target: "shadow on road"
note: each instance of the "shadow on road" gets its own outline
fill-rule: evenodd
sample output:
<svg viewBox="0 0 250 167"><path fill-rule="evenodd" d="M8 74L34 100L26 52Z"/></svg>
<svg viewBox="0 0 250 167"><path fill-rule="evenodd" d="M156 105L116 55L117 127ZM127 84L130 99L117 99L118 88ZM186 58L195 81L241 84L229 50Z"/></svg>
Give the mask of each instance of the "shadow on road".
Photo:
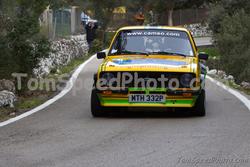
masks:
<svg viewBox="0 0 250 167"><path fill-rule="evenodd" d="M149 118L160 118L158 119L167 118L194 118L197 116L194 116L191 110L187 109L170 109L166 110L154 109L136 109L138 110L132 109L122 109L114 111L109 111L105 117L110 118L137 118L135 119L142 118L142 119Z"/></svg>

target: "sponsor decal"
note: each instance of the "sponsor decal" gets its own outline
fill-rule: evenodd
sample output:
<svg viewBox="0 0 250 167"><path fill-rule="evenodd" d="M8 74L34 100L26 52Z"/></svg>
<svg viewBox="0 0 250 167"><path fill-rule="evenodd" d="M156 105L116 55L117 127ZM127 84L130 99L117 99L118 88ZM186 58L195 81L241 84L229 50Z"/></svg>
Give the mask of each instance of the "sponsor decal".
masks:
<svg viewBox="0 0 250 167"><path fill-rule="evenodd" d="M112 62L118 65L136 65L134 64L140 65L144 65L148 64L153 65L151 64L156 65L162 65L179 66L183 66L188 65L187 62L183 61L168 60L162 59L124 59L126 60L122 59L114 59Z"/></svg>
<svg viewBox="0 0 250 167"><path fill-rule="evenodd" d="M180 37L181 35L181 33L176 31L137 31L133 32L127 32L126 35L129 36L165 36L176 37Z"/></svg>

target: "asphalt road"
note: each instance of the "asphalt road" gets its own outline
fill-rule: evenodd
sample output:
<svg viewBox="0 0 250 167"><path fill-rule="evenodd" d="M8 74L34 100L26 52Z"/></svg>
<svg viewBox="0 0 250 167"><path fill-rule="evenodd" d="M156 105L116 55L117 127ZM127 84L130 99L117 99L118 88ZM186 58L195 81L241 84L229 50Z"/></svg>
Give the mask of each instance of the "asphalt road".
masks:
<svg viewBox="0 0 250 167"><path fill-rule="evenodd" d="M96 71L99 61L93 60L81 73L72 91L55 103L44 110L7 126L0 128L0 167L114 167L192 167L196 166L213 167L250 167L250 113L246 107L235 97L211 82L207 81L207 117L197 117L181 116L181 114L154 114L128 115L124 114L118 117L96 118L92 118L90 111L90 95L92 74ZM84 88L78 87L86 80Z"/></svg>

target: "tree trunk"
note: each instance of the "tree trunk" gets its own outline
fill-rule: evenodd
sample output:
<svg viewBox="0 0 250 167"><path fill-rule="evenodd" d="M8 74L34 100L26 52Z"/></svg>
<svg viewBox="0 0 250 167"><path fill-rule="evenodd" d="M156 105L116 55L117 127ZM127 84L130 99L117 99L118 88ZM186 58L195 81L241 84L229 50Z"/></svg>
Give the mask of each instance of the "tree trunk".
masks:
<svg viewBox="0 0 250 167"><path fill-rule="evenodd" d="M173 13L175 6L175 1L173 0L167 0L165 1L166 5L167 12L168 18L168 26L173 26Z"/></svg>
<svg viewBox="0 0 250 167"><path fill-rule="evenodd" d="M171 10L168 10L168 26L173 26L173 9L169 9Z"/></svg>

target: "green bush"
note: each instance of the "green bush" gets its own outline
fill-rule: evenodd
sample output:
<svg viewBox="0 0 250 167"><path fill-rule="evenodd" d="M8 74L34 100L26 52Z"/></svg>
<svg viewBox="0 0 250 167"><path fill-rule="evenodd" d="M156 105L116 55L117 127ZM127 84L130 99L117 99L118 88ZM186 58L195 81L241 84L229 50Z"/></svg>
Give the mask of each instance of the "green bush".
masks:
<svg viewBox="0 0 250 167"><path fill-rule="evenodd" d="M40 59L48 56L50 51L50 42L45 37L40 34L40 27L38 19L41 13L44 9L45 5L41 5L40 3L45 3L42 1L35 1L36 5L24 0L15 1L15 5L10 7L15 8L15 12L10 13L6 11L1 11L0 16L0 51L0 79L4 78L7 79L13 79L11 73L24 73L28 74L28 78L22 80L23 84L22 90L17 91L20 94L24 94L27 88L23 85L27 85L26 83L29 77L32 77L33 69L37 67L40 61Z"/></svg>
<svg viewBox="0 0 250 167"><path fill-rule="evenodd" d="M218 47L221 54L221 60L220 58L221 64L223 69L230 74L231 74L236 77L237 81L250 81L250 57L249 59L250 51L250 15L247 14L242 10L232 15L234 16L229 16L229 15L224 18L222 22L220 33L216 34L215 36L217 44Z"/></svg>
<svg viewBox="0 0 250 167"><path fill-rule="evenodd" d="M48 40L44 36L40 35L40 28L38 20L39 15L35 12L36 8L31 10L31 7L23 1L17 1L21 4L18 4L17 10L14 14L10 14L7 12L1 14L0 21L1 26L0 27L0 47L1 51L0 56L0 78L11 78L11 74L15 72L20 73L26 73L31 76L34 68L36 68L39 62L40 58L48 56L50 49L50 44Z"/></svg>
<svg viewBox="0 0 250 167"><path fill-rule="evenodd" d="M209 59L207 60L206 65L211 69L216 69L220 70L222 69L221 67L220 54L218 48L214 47L201 47L197 50L200 52L204 52L208 54L209 55Z"/></svg>
<svg viewBox="0 0 250 167"><path fill-rule="evenodd" d="M0 58L0 78L7 78L5 79L11 78L11 74L14 73L26 73L30 75L31 76L34 68L36 68L39 62L40 58L47 57L50 50L50 44L47 39L42 36L38 35L28 36L26 33L22 34L20 33L21 29L20 30L19 26L25 26L25 27L29 26L24 24L26 23L18 24L13 27L15 27L14 31L10 32L5 36L1 38L0 39L0 47L1 51Z"/></svg>
<svg viewBox="0 0 250 167"><path fill-rule="evenodd" d="M104 44L105 48L108 48L110 45L115 34L115 32L107 32L105 33L105 37Z"/></svg>
<svg viewBox="0 0 250 167"><path fill-rule="evenodd" d="M103 50L103 42L101 40L97 39L95 39L92 44L92 46L89 51L90 54L94 54L95 53Z"/></svg>
<svg viewBox="0 0 250 167"><path fill-rule="evenodd" d="M219 69L223 70L232 75L236 78L236 82L241 83L239 82L246 81L250 82L250 30L250 2L245 0L240 1L223 1L215 6L213 6L212 11L210 15L210 27L214 34L215 45L219 52L220 56L219 60L212 61L219 65Z"/></svg>
<svg viewBox="0 0 250 167"><path fill-rule="evenodd" d="M6 78L6 79L10 78L11 74L11 71L16 69L16 64L14 64L14 60L13 56L10 52L10 48L9 39L8 41L7 35L11 30L13 26L13 20L7 18L9 17L3 13L0 13L0 51L1 49L0 56L0 79L2 78Z"/></svg>
<svg viewBox="0 0 250 167"><path fill-rule="evenodd" d="M222 70L221 66L221 62L220 59L209 58L207 62L206 61L206 65L210 68L208 69L215 69Z"/></svg>
<svg viewBox="0 0 250 167"><path fill-rule="evenodd" d="M209 54L209 58L213 58L213 59L221 57L220 56L220 54L218 49L214 47L206 47L204 48L199 48L198 51L200 52L204 52L208 54Z"/></svg>

